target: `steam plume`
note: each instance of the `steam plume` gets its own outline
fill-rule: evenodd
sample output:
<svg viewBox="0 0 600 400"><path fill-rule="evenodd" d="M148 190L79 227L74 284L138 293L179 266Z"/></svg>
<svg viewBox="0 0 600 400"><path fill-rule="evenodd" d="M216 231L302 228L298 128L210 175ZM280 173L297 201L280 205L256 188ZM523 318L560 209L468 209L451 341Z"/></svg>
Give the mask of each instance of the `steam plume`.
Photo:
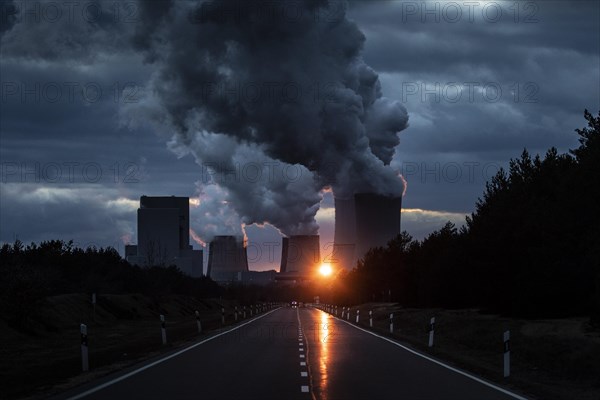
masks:
<svg viewBox="0 0 600 400"><path fill-rule="evenodd" d="M398 103L382 97L378 75L360 58L365 37L354 23L346 19L346 3L314 0L295 1L209 1L193 7L180 1L161 5L162 18L149 11L154 31L139 26L135 44L159 68L148 86L156 96L137 106L161 126L168 126L174 133L170 147L181 153L189 152L215 176L223 178L217 183L227 190L227 197L244 224L269 222L286 234L314 234L318 228L314 219L321 197L318 191L330 185L336 194L344 196L360 191L401 196L404 186L389 165L399 140L397 134L407 126L408 117L405 109ZM283 169L293 167L302 175L293 182L283 174L256 181L240 176L236 179L223 179L234 170L249 161L263 166L263 179L269 171L266 166L275 162ZM154 7L155 2L139 3L143 8Z"/></svg>

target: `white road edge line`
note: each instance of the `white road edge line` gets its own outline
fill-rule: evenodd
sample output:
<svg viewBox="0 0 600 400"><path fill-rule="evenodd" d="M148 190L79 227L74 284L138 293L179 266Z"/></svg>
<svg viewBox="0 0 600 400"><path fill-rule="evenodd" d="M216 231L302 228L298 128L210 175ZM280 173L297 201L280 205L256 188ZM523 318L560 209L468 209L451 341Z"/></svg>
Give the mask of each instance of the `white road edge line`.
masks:
<svg viewBox="0 0 600 400"><path fill-rule="evenodd" d="M511 396L519 400L528 400L528 399L493 384L475 376L430 357L407 347L391 339L362 328L348 321L338 318L333 315L328 314L328 315L357 329L372 335L395 345L409 352L448 369L452 371L467 377L489 387ZM319 309L318 309L320 312L325 312Z"/></svg>
<svg viewBox="0 0 600 400"><path fill-rule="evenodd" d="M201 345L214 339L229 333L258 320L278 310L279 308L275 309L244 323L226 331L208 338L200 342L196 343L174 353L137 369L86 391L77 395L67 398L67 400L75 400L80 399L103 389L128 378L163 362L178 356Z"/></svg>

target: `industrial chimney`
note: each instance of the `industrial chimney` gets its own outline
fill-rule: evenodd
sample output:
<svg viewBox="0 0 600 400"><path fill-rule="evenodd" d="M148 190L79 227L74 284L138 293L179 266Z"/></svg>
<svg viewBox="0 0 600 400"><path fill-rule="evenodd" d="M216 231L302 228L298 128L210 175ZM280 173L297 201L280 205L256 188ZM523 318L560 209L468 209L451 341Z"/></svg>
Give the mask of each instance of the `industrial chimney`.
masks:
<svg viewBox="0 0 600 400"><path fill-rule="evenodd" d="M207 276L218 282L230 282L236 279L238 272L243 272L248 271L247 251L242 237L228 236L217 236L209 243L209 254Z"/></svg>
<svg viewBox="0 0 600 400"><path fill-rule="evenodd" d="M284 237L282 241L282 258L280 272L296 276L308 278L315 269L319 266L321 261L320 256L320 250L319 235L295 235L288 238Z"/></svg>

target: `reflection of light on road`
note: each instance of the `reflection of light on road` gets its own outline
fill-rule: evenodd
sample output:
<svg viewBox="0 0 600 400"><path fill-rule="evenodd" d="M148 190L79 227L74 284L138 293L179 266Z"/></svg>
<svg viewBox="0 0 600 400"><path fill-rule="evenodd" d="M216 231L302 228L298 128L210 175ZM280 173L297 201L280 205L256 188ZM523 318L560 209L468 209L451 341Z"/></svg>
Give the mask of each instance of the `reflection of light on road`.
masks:
<svg viewBox="0 0 600 400"><path fill-rule="evenodd" d="M329 323L329 315L325 313L321 313L321 319L319 333L319 339L318 343L319 347L319 362L320 390L320 399L327 400L328 373L329 351L328 347L331 334Z"/></svg>

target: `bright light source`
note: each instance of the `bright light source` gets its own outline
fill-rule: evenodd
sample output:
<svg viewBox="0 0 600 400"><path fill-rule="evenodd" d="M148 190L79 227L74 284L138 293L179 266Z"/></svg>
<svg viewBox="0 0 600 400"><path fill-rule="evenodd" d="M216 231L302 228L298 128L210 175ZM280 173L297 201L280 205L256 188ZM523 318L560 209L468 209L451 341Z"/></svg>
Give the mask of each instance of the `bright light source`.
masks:
<svg viewBox="0 0 600 400"><path fill-rule="evenodd" d="M331 266L332 265L324 263L326 264L322 264L319 269L320 274L324 276L328 276L332 274L333 271Z"/></svg>

